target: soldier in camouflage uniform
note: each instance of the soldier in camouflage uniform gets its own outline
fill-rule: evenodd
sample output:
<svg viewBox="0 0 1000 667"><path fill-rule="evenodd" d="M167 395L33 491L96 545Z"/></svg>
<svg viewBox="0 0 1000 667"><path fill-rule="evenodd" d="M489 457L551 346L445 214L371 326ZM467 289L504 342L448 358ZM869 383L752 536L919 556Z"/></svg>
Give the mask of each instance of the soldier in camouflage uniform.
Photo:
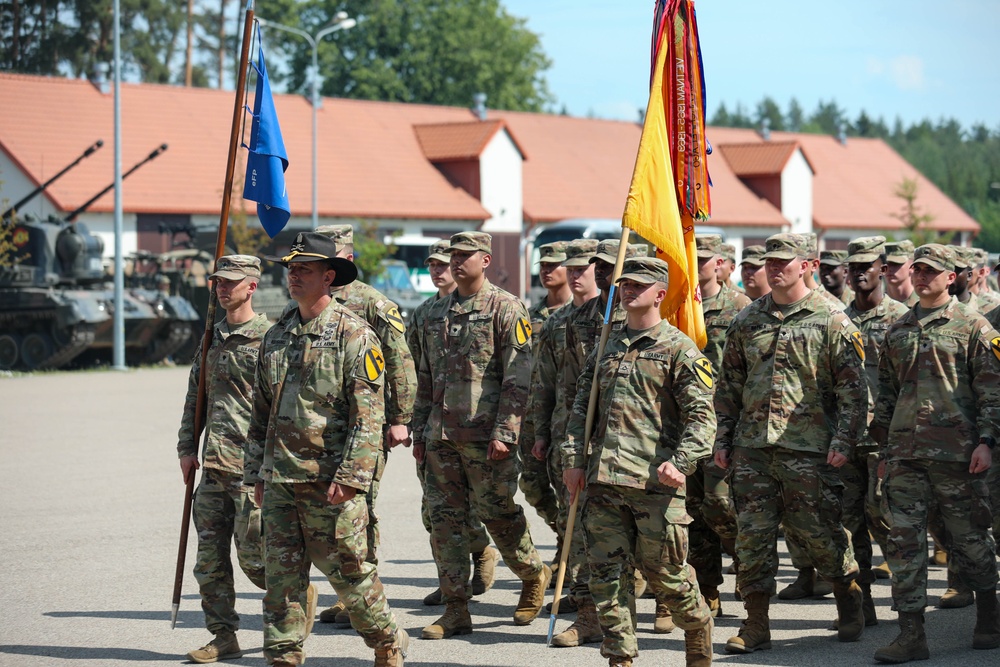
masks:
<svg viewBox="0 0 1000 667"><path fill-rule="evenodd" d="M566 531L571 500L562 480L563 469L559 445L564 441L568 414L562 371L566 349L566 323L575 311L600 293L594 275L594 265L589 261L596 251L597 240L581 239L570 243L566 249L567 258L564 262L574 299L545 322L536 350L532 381L533 406L536 426L533 455L549 462L551 480L558 483L560 494L559 530ZM589 570L586 557L586 540L578 503L564 583L571 593L559 602L559 613L578 612L576 621L566 630L555 635L552 640L552 646L567 647L602 641L603 635L589 588ZM561 555L561 547L556 554L557 562ZM551 612L551 602L546 609Z"/></svg>
<svg viewBox="0 0 1000 667"><path fill-rule="evenodd" d="M353 262L338 257L336 244L325 236L313 232L298 234L287 256L271 259L287 266L289 293L299 306L285 314L263 338L257 365L251 422L246 447L245 483L255 485L255 494L262 508L267 590L263 603L264 655L269 663L281 667L303 663L303 644L309 619L304 612L310 567L313 563L324 573L347 608L352 625L375 652L377 667L402 666L409 639L389 608L375 564L368 558L368 506L361 494L371 486L380 457L385 411L383 388L385 362L377 336L366 323L330 296L331 288L348 284L358 276Z"/></svg>
<svg viewBox="0 0 1000 667"><path fill-rule="evenodd" d="M989 286L987 280L989 273L989 260L987 251L980 248L973 248L973 281L970 289L976 295L980 305L981 314L987 315L1000 305L1000 295L992 291Z"/></svg>
<svg viewBox="0 0 1000 667"><path fill-rule="evenodd" d="M431 279L438 291L413 310L407 330L407 343L415 365L419 366L421 354L420 336L428 312L435 302L450 295L457 288L450 271L450 241L442 240L431 245L425 264L428 268ZM470 522L467 529L473 563L473 573L471 583L471 595L481 595L491 588L495 579L495 567L500 554L490 544L490 540L485 528L474 512L470 512ZM431 534L431 523L426 488L426 461L420 460L416 464L418 478L422 488L421 517L426 531ZM424 605L434 606L444 604L440 587L423 598ZM424 426L414 423L413 430L421 433Z"/></svg>
<svg viewBox="0 0 1000 667"><path fill-rule="evenodd" d="M720 469L710 457L700 462L687 481L687 510L693 519L690 529L690 551L688 560L697 572L699 587L715 617L721 614L720 586L723 582L722 559L723 548L735 561L736 517L732 506L726 471ZM742 309L752 302L747 296L723 286L717 281L718 270L727 260L721 255L722 239L720 235L697 235L696 242L703 313L708 341L703 351L716 373L721 364L726 333L731 322Z"/></svg>
<svg viewBox="0 0 1000 667"><path fill-rule="evenodd" d="M884 556L887 552L888 525L880 507L881 490L876 470L878 462L877 445L867 435L855 448L847 463L838 470L845 485L843 504L845 526L852 534L852 544L859 567L858 581L864 595L864 611L866 626L878 624L870 587L876 577L872 564L873 550L871 537L875 536ZM849 244L847 261L848 277L854 292L854 298L845 311L862 334L865 348L865 369L868 388L871 397L876 396L877 388L879 350L888 328L908 310L903 304L885 297L882 280L886 271L885 256L885 238L881 236L857 238ZM874 415L870 411L868 421Z"/></svg>
<svg viewBox="0 0 1000 667"><path fill-rule="evenodd" d="M910 268L912 264L914 248L913 242L907 240L886 243L887 266L886 279L886 291L889 297L904 304L909 308L916 304L919 299L913 288L910 277Z"/></svg>
<svg viewBox="0 0 1000 667"><path fill-rule="evenodd" d="M333 291L332 297L367 322L378 336L385 362L385 403L384 438L372 483L365 496L369 511L368 534L368 559L377 565L377 550L379 542L378 517L375 508L380 483L389 450L400 444L408 446L410 442L409 427L416 390L416 375L414 363L406 343L404 322L397 305L376 289L358 279ZM315 232L334 240L338 250L338 257L354 261L353 228L350 224L319 226ZM350 618L343 603L339 602L320 613L320 621L345 627L350 625Z"/></svg>
<svg viewBox="0 0 1000 667"><path fill-rule="evenodd" d="M808 238L798 234L779 234L768 238L764 257L772 292L744 309L730 325L715 402L718 419L715 462L724 469L733 468L730 483L738 521L737 551L740 561L736 582L749 616L737 635L727 642L727 652L742 653L771 648L768 611L778 565L776 543L779 523L783 524L786 536L795 537L819 572L832 582L839 618L838 639L853 642L863 634L862 593L854 579L858 571L849 540L840 518L842 483L836 469L844 464L864 432L869 402L863 367L864 351L862 336L844 314L804 283L804 277L811 269Z"/></svg>
<svg viewBox="0 0 1000 667"><path fill-rule="evenodd" d="M535 458L532 454L535 438L533 402L534 394L529 396L529 407L522 424L520 450L522 468L518 486L528 502L557 536L557 553L562 542L562 535L558 527L559 513L557 493L549 477L547 461ZM548 295L531 306L528 311L532 333L532 350L536 351L544 323L555 312L571 300L572 295L562 263L566 258L566 242L559 241L539 246L540 280Z"/></svg>
<svg viewBox="0 0 1000 667"><path fill-rule="evenodd" d="M722 286L728 290L743 293L743 290L732 281L731 276L736 269L737 265L736 260L736 247L732 244L723 243L720 247L720 253L723 259L723 263L721 264L717 273L717 278Z"/></svg>
<svg viewBox="0 0 1000 667"><path fill-rule="evenodd" d="M765 252L765 247L761 245L752 245L744 248L742 255L741 268L741 277L745 293L751 300L755 300L767 294L771 291L766 279L766 274L762 257Z"/></svg>
<svg viewBox="0 0 1000 667"><path fill-rule="evenodd" d="M847 307L853 300L853 292L848 283L848 273L846 263L849 251L839 250L825 250L820 253L820 262L819 273L821 283L826 290L836 297Z"/></svg>
<svg viewBox="0 0 1000 667"><path fill-rule="evenodd" d="M1000 612L996 592L998 580L993 539L989 536L990 508L986 479L1000 425L1000 335L982 316L960 304L947 290L956 275L955 255L946 245L926 244L914 250L912 280L920 303L896 322L886 334L880 357L878 393L871 435L881 446L880 456L884 460L883 503L890 518L889 551L894 605L899 612L900 636L874 654L876 661L898 663L930 657L923 626L923 611L926 606L928 505L935 500L951 539L949 559L961 580L976 593L977 620L973 635L973 649L1000 648Z"/></svg>
<svg viewBox="0 0 1000 667"><path fill-rule="evenodd" d="M424 425L422 431L414 433L417 461L426 458L426 485L432 527L431 542L446 610L442 617L422 630L424 639L439 639L473 631L468 609L469 549L467 530L472 510L487 527L508 567L522 580L522 592L513 620L518 626L530 623L541 609L551 572L535 550L523 510L514 501L518 472L517 451L522 417L527 407L530 376L531 325L523 305L516 297L492 285L484 275L492 259L490 234L464 231L451 237L451 270L458 287L449 297L436 302L429 311L420 337L421 357L415 423Z"/></svg>
<svg viewBox="0 0 1000 667"><path fill-rule="evenodd" d="M1000 556L1000 460L990 467L987 477L990 493L991 505L993 514L992 533L994 539L997 543L997 555ZM995 308L986 315L987 320L994 329L1000 331L1000 308Z"/></svg>
<svg viewBox="0 0 1000 667"><path fill-rule="evenodd" d="M252 489L243 485L243 446L249 424L254 374L260 341L270 324L264 315L254 313L251 300L261 274L259 258L241 255L219 257L213 275L219 305L226 311L226 318L215 325L208 353L205 377L206 404L204 447L204 470L192 503L193 521L199 537L194 574L198 582L207 629L216 636L208 645L187 654L189 659L199 664L242 656L235 633L239 629L230 545L235 541L239 566L258 588L264 589L264 573L260 537L260 510L254 503ZM202 354L199 350L191 369L177 446L183 477L186 481L199 467L199 433L194 432Z"/></svg>
<svg viewBox="0 0 1000 667"><path fill-rule="evenodd" d="M810 267L804 279L804 284L811 290L817 291L820 295L836 308L843 309L845 304L840 299L829 292L820 284L816 282L816 275L820 268L820 256L818 248L818 236L814 233L803 234L808 242L808 259L810 263Z"/></svg>
<svg viewBox="0 0 1000 667"><path fill-rule="evenodd" d="M611 665L630 665L638 650L629 597L633 567L640 566L650 586L668 604L675 624L684 629L687 666L711 665L711 612L700 593L695 573L687 564L687 525L692 521L685 508L685 476L694 473L699 460L709 456L715 433L715 417L712 404L713 368L689 338L661 318L659 307L666 295L670 267L661 259L644 257L626 260L620 280L622 306L627 312L626 326L610 337L599 359L596 350L589 355L569 419L563 451L566 487L575 495L586 487L587 495L583 511L591 576L590 587L604 634L601 652ZM584 439L591 383L596 374L598 379L594 430L588 446Z"/></svg>

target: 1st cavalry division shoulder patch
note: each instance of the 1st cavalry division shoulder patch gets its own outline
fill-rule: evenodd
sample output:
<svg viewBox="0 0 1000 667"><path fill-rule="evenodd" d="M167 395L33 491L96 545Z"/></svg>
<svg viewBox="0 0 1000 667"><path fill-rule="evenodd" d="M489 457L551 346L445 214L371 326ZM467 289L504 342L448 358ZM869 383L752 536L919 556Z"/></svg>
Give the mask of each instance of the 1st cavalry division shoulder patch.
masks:
<svg viewBox="0 0 1000 667"><path fill-rule="evenodd" d="M1000 360L1000 337L996 337L991 340L991 348L995 356Z"/></svg>
<svg viewBox="0 0 1000 667"><path fill-rule="evenodd" d="M516 344L520 346L525 344L531 338L532 328L529 320L520 317L515 326L514 336Z"/></svg>
<svg viewBox="0 0 1000 667"><path fill-rule="evenodd" d="M367 380L373 382L377 380L382 374L384 370L385 364L384 358L379 348L373 346L364 354L364 375Z"/></svg>
<svg viewBox="0 0 1000 667"><path fill-rule="evenodd" d="M714 385L713 376L713 370L711 362L706 358L702 357L694 361L694 365L697 377L707 389L712 389Z"/></svg>
<svg viewBox="0 0 1000 667"><path fill-rule="evenodd" d="M390 325L400 333L405 333L405 323L397 307L393 306L386 311L385 314L387 320Z"/></svg>
<svg viewBox="0 0 1000 667"><path fill-rule="evenodd" d="M865 352L862 334L858 331L853 331L850 336L855 350L861 361L865 361Z"/></svg>

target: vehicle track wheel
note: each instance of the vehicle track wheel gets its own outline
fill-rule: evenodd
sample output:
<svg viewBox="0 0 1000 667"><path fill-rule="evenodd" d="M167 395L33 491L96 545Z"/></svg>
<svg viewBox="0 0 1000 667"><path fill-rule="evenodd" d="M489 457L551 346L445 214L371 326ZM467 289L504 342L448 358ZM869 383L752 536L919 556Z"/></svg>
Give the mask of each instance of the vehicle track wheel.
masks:
<svg viewBox="0 0 1000 667"><path fill-rule="evenodd" d="M20 354L20 337L15 334L4 334L0 336L0 370L11 370L17 365Z"/></svg>
<svg viewBox="0 0 1000 667"><path fill-rule="evenodd" d="M26 335L21 345L21 358L23 366L27 370L36 370L46 359L52 355L53 349L53 345L51 337L47 334L39 333L31 333Z"/></svg>

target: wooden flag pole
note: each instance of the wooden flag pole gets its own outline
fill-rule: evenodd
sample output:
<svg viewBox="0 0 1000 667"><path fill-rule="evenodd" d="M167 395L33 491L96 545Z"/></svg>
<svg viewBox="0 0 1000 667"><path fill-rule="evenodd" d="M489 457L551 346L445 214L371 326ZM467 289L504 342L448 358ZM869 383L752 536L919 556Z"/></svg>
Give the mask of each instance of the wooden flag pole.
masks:
<svg viewBox="0 0 1000 667"><path fill-rule="evenodd" d="M234 174L240 134L243 123L247 69L254 17L253 0L248 0L245 18L240 60L237 70L237 80L225 181L214 259L218 259L223 255L226 240ZM185 482L185 491L171 610L171 628L175 628L181 595L194 490L195 472L192 468ZM194 437L199 440L204 427L207 404L206 389L206 371L208 351L211 343L216 314L216 294L213 280L201 349L201 361L195 412Z"/></svg>
<svg viewBox="0 0 1000 667"><path fill-rule="evenodd" d="M554 594L546 643L551 646L566 569L573 533L580 492L578 491L574 496L570 506L562 550L560 555L559 568ZM612 316L616 294L616 281L621 274L627 248L630 230L623 227L611 283L605 319L597 349L596 360L600 359L606 346L612 326ZM596 409L599 377L595 370L591 385L584 434L584 452L589 449Z"/></svg>

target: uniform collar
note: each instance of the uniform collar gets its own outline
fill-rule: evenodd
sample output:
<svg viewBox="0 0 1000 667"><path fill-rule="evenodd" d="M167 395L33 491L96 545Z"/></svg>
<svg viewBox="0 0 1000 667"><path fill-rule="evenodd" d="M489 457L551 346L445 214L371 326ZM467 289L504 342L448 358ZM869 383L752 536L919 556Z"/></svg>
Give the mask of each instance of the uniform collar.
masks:
<svg viewBox="0 0 1000 667"><path fill-rule="evenodd" d="M449 310L455 313L462 314L479 311L484 309L487 296L492 290L492 285L487 277L483 283L480 290L463 302L459 300L463 297L461 297L457 288L451 293L450 297L451 301L449 306Z"/></svg>

